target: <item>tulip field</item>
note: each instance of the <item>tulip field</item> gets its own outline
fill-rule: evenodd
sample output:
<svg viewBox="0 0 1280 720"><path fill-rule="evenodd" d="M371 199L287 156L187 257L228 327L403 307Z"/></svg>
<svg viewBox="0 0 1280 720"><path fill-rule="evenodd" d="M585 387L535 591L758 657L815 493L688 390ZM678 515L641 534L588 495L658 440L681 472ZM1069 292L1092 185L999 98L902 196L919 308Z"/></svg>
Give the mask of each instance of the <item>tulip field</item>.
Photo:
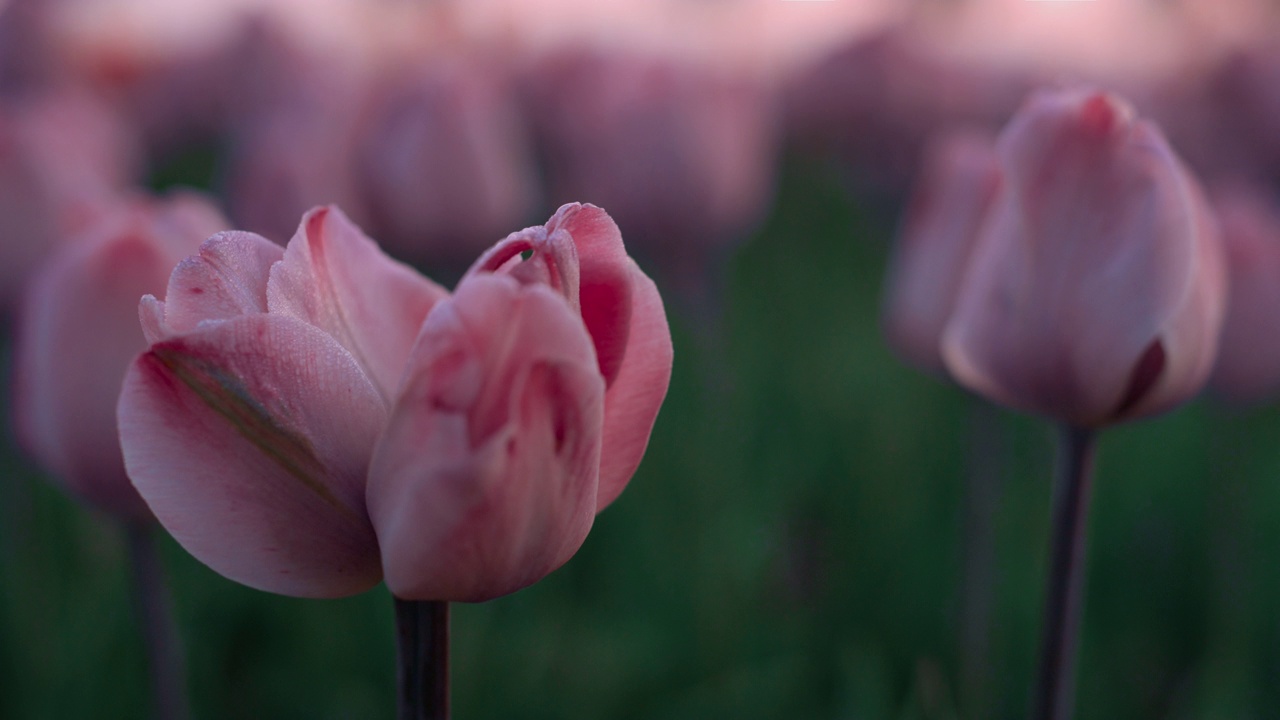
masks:
<svg viewBox="0 0 1280 720"><path fill-rule="evenodd" d="M671 313L676 352L671 388L643 463L624 496L599 518L575 559L531 588L485 604L455 605L453 679L458 718L891 718L1022 717L1031 680L1048 526L1052 434L1045 422L993 409L894 360L878 330L880 286L894 212L849 200L837 169L800 158L787 164L776 210L727 264L723 313L702 326L676 304ZM1086 717L1265 717L1279 700L1280 632L1272 608L1280 590L1273 548L1280 548L1280 456L1274 451L1280 416L1270 408L1239 414L1200 400L1170 415L1108 433L1100 451L1077 706ZM146 669L134 632L120 531L51 488L10 444L6 449L0 565L0 717L134 718L145 701ZM170 543L161 546L186 651L194 713L199 717L359 718L391 715L394 677L391 606L385 588L344 600L310 601L261 593L227 582ZM971 495L974 472L989 472L988 486Z"/></svg>
<svg viewBox="0 0 1280 720"><path fill-rule="evenodd" d="M42 719L885 720L1266 719L1280 706L1280 12L1275 1L777 0L469 0L465 3L256 0L0 0L0 720Z"/></svg>

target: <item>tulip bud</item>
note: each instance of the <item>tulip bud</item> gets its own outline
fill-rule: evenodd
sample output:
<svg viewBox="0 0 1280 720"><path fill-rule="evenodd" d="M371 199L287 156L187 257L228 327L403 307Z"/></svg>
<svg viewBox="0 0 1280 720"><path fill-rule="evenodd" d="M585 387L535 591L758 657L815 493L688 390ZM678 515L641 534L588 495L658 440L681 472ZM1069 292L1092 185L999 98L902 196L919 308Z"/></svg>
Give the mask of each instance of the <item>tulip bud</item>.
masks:
<svg viewBox="0 0 1280 720"><path fill-rule="evenodd" d="M1213 199L1221 227L1230 278L1229 303L1210 385L1213 391L1231 401L1239 403L1260 402L1272 397L1280 390L1280 305L1280 213L1275 200L1248 186L1235 186L1216 193Z"/></svg>
<svg viewBox="0 0 1280 720"><path fill-rule="evenodd" d="M137 297L163 288L171 267L210 234L224 228L227 223L208 201L198 197L180 195L161 201L135 200L107 211L50 258L29 287L25 297L17 347L16 423L25 446L57 481L64 483L74 494L100 508L125 517L148 517L150 513L126 476L117 434L115 408L126 367L147 344L137 324Z"/></svg>
<svg viewBox="0 0 1280 720"><path fill-rule="evenodd" d="M958 132L947 135L926 148L925 166L909 207L890 264L886 282L882 323L889 343L901 357L923 370L935 373L945 373L940 344L943 331L951 313L970 255L999 184L999 163L993 140L984 134Z"/></svg>
<svg viewBox="0 0 1280 720"><path fill-rule="evenodd" d="M1092 427L1166 411L1199 391L1211 370L1226 299L1225 269L1215 223L1198 185L1153 125L1136 117L1128 105L1113 96L1091 90L1040 91L1031 97L1001 134L1002 184L973 254L953 315L943 335L943 355L953 376L962 384L1000 403L1083 427Z"/></svg>

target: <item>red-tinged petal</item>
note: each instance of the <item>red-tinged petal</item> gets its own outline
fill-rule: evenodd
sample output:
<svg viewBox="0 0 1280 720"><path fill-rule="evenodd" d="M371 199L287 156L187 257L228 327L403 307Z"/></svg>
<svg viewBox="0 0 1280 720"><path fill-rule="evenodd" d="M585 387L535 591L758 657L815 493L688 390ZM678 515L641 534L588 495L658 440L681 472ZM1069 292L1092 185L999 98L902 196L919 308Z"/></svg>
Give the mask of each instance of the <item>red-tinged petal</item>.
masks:
<svg viewBox="0 0 1280 720"><path fill-rule="evenodd" d="M673 360L672 340L661 297L655 284L632 261L628 260L632 303L628 336L625 341L626 355L606 393L597 511L604 508L621 493L641 462L656 418L668 388Z"/></svg>
<svg viewBox="0 0 1280 720"><path fill-rule="evenodd" d="M283 261L272 270L268 293L269 311L293 316L317 326L335 338L361 363L388 405L399 384L404 364L427 312L448 293L412 269L388 257L335 207L316 208L305 215L298 231L287 247Z"/></svg>
<svg viewBox="0 0 1280 720"><path fill-rule="evenodd" d="M126 376L118 410L121 443L130 478L161 523L194 556L228 578L261 590L307 597L336 597L365 591L380 579L377 543L364 506L365 475L374 443L385 421L385 411L375 388L349 353L318 328L289 317L250 315L217 323L155 345L135 361Z"/></svg>
<svg viewBox="0 0 1280 720"><path fill-rule="evenodd" d="M632 312L632 273L634 266L626 252L619 228L605 211L596 206L575 203L562 206L547 224L548 233L554 235L558 229L569 233L577 250L580 282L579 297L582 317L593 340L602 374L609 385L615 381L628 350L627 343Z"/></svg>
<svg viewBox="0 0 1280 720"><path fill-rule="evenodd" d="M18 375L15 418L25 444L54 478L67 484L77 495L110 512L127 517L147 517L150 513L126 477L117 437L115 409L123 375L131 360L147 346L137 321L137 296L161 288L173 260L162 243L147 235L127 233L88 238L58 254L32 284L26 297L17 352Z"/></svg>
<svg viewBox="0 0 1280 720"><path fill-rule="evenodd" d="M462 283L453 299L432 311L413 354L403 390L370 467L368 504L381 545L388 588L401 599L485 601L532 584L568 560L584 540L595 514L604 390L588 335L564 299L542 285L524 286L505 276L479 276Z"/></svg>
<svg viewBox="0 0 1280 720"><path fill-rule="evenodd" d="M189 332L205 321L226 319L267 312L267 286L271 266L284 257L283 248L254 233L235 231L216 234L201 244L198 253L181 261L171 274L163 306L164 335ZM153 299L143 301L144 328L154 326L158 303ZM148 330L148 339L153 342L159 340Z"/></svg>

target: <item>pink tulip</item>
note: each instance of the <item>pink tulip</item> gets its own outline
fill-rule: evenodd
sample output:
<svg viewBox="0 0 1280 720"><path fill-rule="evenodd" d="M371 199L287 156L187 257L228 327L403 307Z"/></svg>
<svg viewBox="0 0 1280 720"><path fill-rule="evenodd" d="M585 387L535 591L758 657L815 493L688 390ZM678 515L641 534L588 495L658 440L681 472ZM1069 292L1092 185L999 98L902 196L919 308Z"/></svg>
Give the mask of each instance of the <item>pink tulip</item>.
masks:
<svg viewBox="0 0 1280 720"><path fill-rule="evenodd" d="M1280 209L1273 200L1250 186L1232 186L1214 195L1214 204L1221 226L1230 277L1230 291L1227 314L1222 330L1217 359L1210 381L1210 388L1216 393L1235 403L1260 402L1274 397L1280 390L1280 325L1275 321L1280 314Z"/></svg>
<svg viewBox="0 0 1280 720"><path fill-rule="evenodd" d="M546 152L552 198L582 197L608 207L632 237L638 237L677 264L708 245L717 246L750 228L761 216L773 194L773 168L777 147L776 120L771 96L758 82L667 58L614 51L573 50L557 53L538 65L530 79L533 118Z"/></svg>
<svg viewBox="0 0 1280 720"><path fill-rule="evenodd" d="M492 237L524 220L533 203L534 182L531 152L507 79L482 63L457 57L414 60L407 69L395 71L372 93L357 148L356 171L373 224L386 248L398 256L457 263L462 266L490 244Z"/></svg>
<svg viewBox="0 0 1280 720"><path fill-rule="evenodd" d="M626 254L618 228L599 207L564 205L547 224L511 235L479 259L461 283L456 295L429 316L410 363L405 389L375 456L368 497L381 544L388 586L398 598L484 600L523 588L563 564L581 545L596 513L617 498L638 466L667 387L673 357L670 336L657 288ZM428 453L422 450L422 438L432 438Z"/></svg>
<svg viewBox="0 0 1280 720"><path fill-rule="evenodd" d="M60 249L35 277L26 294L17 346L16 422L25 446L57 481L64 483L75 495L108 512L131 518L149 517L148 510L126 476L118 440L115 409L124 373L132 359L147 346L137 324L137 297L161 289L172 266L197 247L203 238L225 226L225 221L208 201L193 195L177 195L162 201L132 200L97 217L77 238Z"/></svg>
<svg viewBox="0 0 1280 720"><path fill-rule="evenodd" d="M986 134L956 131L941 138L926 149L924 169L907 211L887 274L882 322L889 344L901 356L924 371L946 373L941 351L942 333L951 314L970 256L1000 182L999 162L993 139Z"/></svg>
<svg viewBox="0 0 1280 720"><path fill-rule="evenodd" d="M65 239L82 231L99 209L115 202L116 196L133 180L140 161L135 139L110 107L91 94L80 90L60 89L0 102L0 306L16 297L30 272Z"/></svg>
<svg viewBox="0 0 1280 720"><path fill-rule="evenodd" d="M666 388L671 364L670 338L657 290L626 255L616 227L598 207L563 207L547 225L515 233L481 259L453 296L384 255L334 208L311 211L284 252L249 232L217 235L173 272L165 302L144 297L141 316L152 345L131 368L119 403L121 438L131 478L158 518L192 554L229 578L263 590L303 596L339 596L367 590L385 570L391 591L403 599L482 600L524 587L564 563L581 544L596 512L620 493L638 463Z"/></svg>
<svg viewBox="0 0 1280 720"><path fill-rule="evenodd" d="M1211 370L1226 299L1225 270L1215 224L1200 189L1153 125L1137 118L1127 104L1112 96L1092 91L1064 90L1035 93L1004 130L999 141L1003 180L989 218L974 250L954 313L944 333L943 355L953 376L969 388L1014 408L1051 416L1076 426L1091 427L1166 411L1198 392Z"/></svg>

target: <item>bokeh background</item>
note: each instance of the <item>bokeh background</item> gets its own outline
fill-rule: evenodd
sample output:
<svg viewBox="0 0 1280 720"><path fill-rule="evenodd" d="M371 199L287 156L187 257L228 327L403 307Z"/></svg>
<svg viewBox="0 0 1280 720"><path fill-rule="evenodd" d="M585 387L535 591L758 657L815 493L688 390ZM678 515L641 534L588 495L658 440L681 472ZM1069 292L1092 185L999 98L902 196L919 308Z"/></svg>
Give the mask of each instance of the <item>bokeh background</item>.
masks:
<svg viewBox="0 0 1280 720"><path fill-rule="evenodd" d="M996 130L1031 86L1079 78L1121 91L1161 122L1202 177L1241 176L1272 191L1280 156L1280 60L1274 8L1266 2L1106 0L1087 2L685 0L426 3L110 2L8 0L0 8L0 166L37 142L16 132L23 110L68 87L89 93L134 132L133 184L153 190L196 186L224 200L234 222L283 243L306 206L336 200L395 254L450 284L474 252L520 226L543 222L561 201L595 201L614 214L631 249L665 292L676 351L671 387L641 469L571 562L532 588L453 612L454 713L457 718L1016 718L1024 716L1037 647L1048 528L1053 433L1045 421L1006 413L898 360L881 337L883 271L925 142L953 124ZM1099 449L1077 706L1079 718L1269 718L1280 709L1280 415L1265 398L1244 409L1205 398L1164 417L1108 430ZM123 535L115 522L62 493L18 445L5 381L5 431L0 453L0 718L138 718L147 708L145 663L130 602ZM390 718L395 674L391 598L383 588L347 600L309 601L258 593L215 575L166 538L162 548L186 655L196 718ZM0 220L0 247L16 249L33 228ZM406 77L384 114L363 94ZM8 313L0 351L10 376L14 317ZM50 248L73 231L47 231Z"/></svg>

